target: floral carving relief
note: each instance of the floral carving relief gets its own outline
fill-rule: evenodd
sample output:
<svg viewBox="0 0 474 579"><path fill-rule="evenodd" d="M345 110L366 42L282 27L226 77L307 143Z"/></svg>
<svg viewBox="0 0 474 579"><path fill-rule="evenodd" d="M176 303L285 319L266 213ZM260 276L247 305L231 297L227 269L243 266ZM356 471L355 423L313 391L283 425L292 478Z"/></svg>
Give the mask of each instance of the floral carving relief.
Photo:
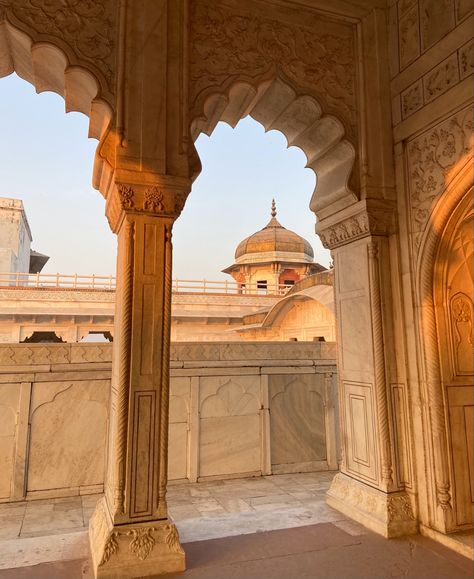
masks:
<svg viewBox="0 0 474 579"><path fill-rule="evenodd" d="M202 112L204 93L210 89L227 89L230 82L238 80L257 81L281 74L294 83L296 90L304 90L313 95L329 109L336 111L345 122L350 134L356 131L355 58L353 28L349 25L326 21L310 12L306 23L288 23L248 9L244 12L229 1L216 3L210 0L196 0L192 3L191 30L191 98L193 118L199 117Z"/></svg>
<svg viewBox="0 0 474 579"><path fill-rule="evenodd" d="M451 172L455 169L456 164L466 155L474 150L472 133L473 123L472 110L468 108L460 111L445 121L414 139L407 145L407 153L409 180L411 219L411 231L414 237L415 250L419 247L422 234L428 221L435 202L445 189Z"/></svg>
<svg viewBox="0 0 474 579"><path fill-rule="evenodd" d="M401 96L402 102L402 110L403 118L405 118L418 110L423 106L423 90L421 81L418 81L413 85L403 92Z"/></svg>
<svg viewBox="0 0 474 579"><path fill-rule="evenodd" d="M455 367L457 375L473 375L474 346L474 339L473 316L474 306L472 301L467 295L460 293L453 297L451 301L452 337L452 342L454 346Z"/></svg>
<svg viewBox="0 0 474 579"><path fill-rule="evenodd" d="M129 546L130 551L136 555L141 560L145 560L151 552L155 544L155 540L151 533L156 530L154 527L142 527L144 528L133 529L126 534L128 534L133 536Z"/></svg>
<svg viewBox="0 0 474 579"><path fill-rule="evenodd" d="M447 59L426 76L424 77L425 101L427 103L439 96L448 90L453 86L458 83L459 79L458 63L457 54L455 53Z"/></svg>
<svg viewBox="0 0 474 579"><path fill-rule="evenodd" d="M118 553L120 549L120 542L127 541L127 537L131 537L128 547L129 551L139 559L143 561L151 555L156 544L165 546L170 553L174 553L183 554L184 552L180 544L178 532L174 524L167 524L160 528L143 526L123 531L112 531L109 536L107 529L101 522L104 516L97 516L94 512L94 523L96 531L102 536L106 537L102 558L99 564L99 567L108 563L112 556Z"/></svg>
<svg viewBox="0 0 474 579"><path fill-rule="evenodd" d="M462 47L459 51L459 55L460 73L461 78L465 78L474 72L474 42L470 42Z"/></svg>
<svg viewBox="0 0 474 579"><path fill-rule="evenodd" d="M33 31L39 36L38 40L43 40L48 36L59 39L71 48L80 62L101 73L105 79L109 92L113 93L113 88L115 73L115 41L117 21L117 3L113 0L103 0L99 2L91 0L57 0L53 1L37 0L0 0L0 4L5 6L7 10L7 15L12 15L17 23L25 24L25 32Z"/></svg>

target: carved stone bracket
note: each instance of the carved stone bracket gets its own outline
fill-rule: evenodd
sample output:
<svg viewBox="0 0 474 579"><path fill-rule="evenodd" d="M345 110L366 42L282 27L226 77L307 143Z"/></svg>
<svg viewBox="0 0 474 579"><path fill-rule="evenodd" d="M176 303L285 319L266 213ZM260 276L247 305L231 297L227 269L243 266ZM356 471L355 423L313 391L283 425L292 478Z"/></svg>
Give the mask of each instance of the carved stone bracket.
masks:
<svg viewBox="0 0 474 579"><path fill-rule="evenodd" d="M362 200L335 214L329 218L318 221L316 228L316 232L319 236L324 246L329 249L333 249L347 244L370 235L387 236L394 232L396 228L396 210L392 203L367 200Z"/></svg>

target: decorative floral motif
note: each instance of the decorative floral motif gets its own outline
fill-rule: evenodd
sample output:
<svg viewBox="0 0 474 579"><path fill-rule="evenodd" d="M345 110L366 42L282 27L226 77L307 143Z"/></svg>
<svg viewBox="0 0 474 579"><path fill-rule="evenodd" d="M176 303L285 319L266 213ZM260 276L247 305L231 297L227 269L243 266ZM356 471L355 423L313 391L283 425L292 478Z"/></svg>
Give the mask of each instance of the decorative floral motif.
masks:
<svg viewBox="0 0 474 579"><path fill-rule="evenodd" d="M411 227L414 238L415 249L419 247L421 238L435 201L446 187L450 172L461 158L473 150L472 129L473 125L472 110L468 108L461 111L431 130L426 132L409 143L407 149L411 212Z"/></svg>
<svg viewBox="0 0 474 579"><path fill-rule="evenodd" d="M290 25L261 14L242 12L236 6L230 7L228 2L217 3L212 0L194 0L191 18L191 101L194 107L193 118L200 116L203 103L199 99L200 95L209 88L219 88L229 79L261 79L273 74L283 74L299 87L307 90L330 109L337 110L346 122L349 134L356 131L355 51L352 27L326 21L320 16L312 18L310 13L307 25Z"/></svg>
<svg viewBox="0 0 474 579"><path fill-rule="evenodd" d="M134 536L129 546L129 550L137 556L141 560L145 560L151 552L155 544L155 540L151 534L151 532L157 530L153 527L141 527L143 528L133 529L126 534Z"/></svg>
<svg viewBox="0 0 474 579"><path fill-rule="evenodd" d="M112 532L107 541L104 550L103 556L99 564L100 567L109 561L110 557L118 551L118 544L117 540L118 532Z"/></svg>
<svg viewBox="0 0 474 579"><path fill-rule="evenodd" d="M120 199L121 204L124 209L130 209L134 208L135 204L134 197L134 191L129 185L119 184L117 188Z"/></svg>
<svg viewBox="0 0 474 579"><path fill-rule="evenodd" d="M325 230L321 231L318 230L318 234L324 246L328 248L332 249L341 245L348 241L353 241L366 235L370 232L369 219L366 214L361 213L361 214L354 216L338 224L332 226Z"/></svg>
<svg viewBox="0 0 474 579"><path fill-rule="evenodd" d="M452 86L456 84L459 80L458 61L457 54L455 53L424 77L425 95L425 101L429 102L447 91Z"/></svg>
<svg viewBox="0 0 474 579"><path fill-rule="evenodd" d="M179 535L175 525L168 525L164 528L169 531L166 536L165 541L171 551L178 553L184 553L179 540Z"/></svg>
<svg viewBox="0 0 474 579"><path fill-rule="evenodd" d="M423 106L423 98L422 85L421 80L413 85L403 92L401 96L402 107L402 111L403 119L407 117L418 110Z"/></svg>
<svg viewBox="0 0 474 579"><path fill-rule="evenodd" d="M400 496L389 497L387 507L388 518L389 522L397 520L415 520L410 500L408 496L404 495L398 495Z"/></svg>
<svg viewBox="0 0 474 579"><path fill-rule="evenodd" d="M462 47L459 51L460 73L461 78L465 78L474 72L474 43L470 41L470 43Z"/></svg>
<svg viewBox="0 0 474 579"><path fill-rule="evenodd" d="M150 188L145 191L145 197L143 205L143 210L155 212L164 210L163 199L163 194L159 189L155 186Z"/></svg>

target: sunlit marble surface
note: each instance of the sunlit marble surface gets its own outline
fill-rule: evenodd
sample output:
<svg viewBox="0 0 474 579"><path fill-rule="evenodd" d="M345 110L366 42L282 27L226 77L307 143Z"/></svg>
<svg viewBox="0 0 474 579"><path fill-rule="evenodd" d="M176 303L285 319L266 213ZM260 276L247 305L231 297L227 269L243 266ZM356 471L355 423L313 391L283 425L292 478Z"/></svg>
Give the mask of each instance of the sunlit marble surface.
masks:
<svg viewBox="0 0 474 579"><path fill-rule="evenodd" d="M170 484L168 488L169 513L176 523L183 543L200 540L329 522L333 523L351 534L358 535L364 533L363 527L348 520L342 515L325 504L325 494L335 473L329 472L309 473L214 481L191 484ZM81 559L88 556L87 525L100 494L84 496L4 504L0 504L0 569L32 565L49 561Z"/></svg>

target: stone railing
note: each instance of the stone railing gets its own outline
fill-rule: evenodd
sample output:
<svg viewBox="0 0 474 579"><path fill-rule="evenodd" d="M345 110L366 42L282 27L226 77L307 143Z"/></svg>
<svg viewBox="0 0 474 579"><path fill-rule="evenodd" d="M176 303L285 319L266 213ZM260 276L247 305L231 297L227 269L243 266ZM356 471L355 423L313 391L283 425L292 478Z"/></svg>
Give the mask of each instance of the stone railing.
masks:
<svg viewBox="0 0 474 579"><path fill-rule="evenodd" d="M256 343L177 343L172 345L171 356L169 480L191 480L314 470L338 469L335 345L330 343L277 343L260 342ZM103 485L112 349L111 344L13 344L0 347L0 502L101 492Z"/></svg>
<svg viewBox="0 0 474 579"><path fill-rule="evenodd" d="M116 277L111 275L107 276L94 275L62 274L58 273L54 274L40 273L33 274L22 272L0 272L0 287L9 289L18 288L43 289L61 289L115 291L116 287ZM177 293L193 293L237 295L285 295L292 286L285 284L270 284L258 282L241 286L237 282L228 280L186 280L175 278L172 282L172 292Z"/></svg>

